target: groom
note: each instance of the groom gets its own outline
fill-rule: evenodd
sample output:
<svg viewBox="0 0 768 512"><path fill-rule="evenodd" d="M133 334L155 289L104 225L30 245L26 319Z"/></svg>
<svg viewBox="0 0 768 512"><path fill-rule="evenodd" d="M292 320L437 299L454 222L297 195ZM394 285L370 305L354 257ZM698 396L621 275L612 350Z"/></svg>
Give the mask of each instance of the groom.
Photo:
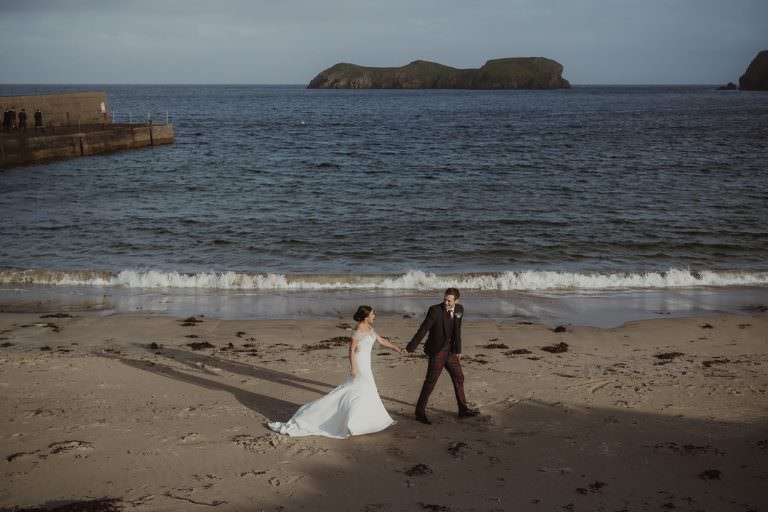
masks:
<svg viewBox="0 0 768 512"><path fill-rule="evenodd" d="M424 320L416 333L406 347L407 352L413 353L427 332L430 332L423 351L430 357L427 372L416 407L415 416L417 421L428 425L432 423L426 415L427 402L444 367L448 372L452 381L458 406L459 418L465 418L478 415L479 411L471 409L467 405L463 386L464 378L460 362L462 357L461 350L461 326L464 309L458 302L460 294L459 290L455 288L447 288L444 294L443 302L430 307Z"/></svg>

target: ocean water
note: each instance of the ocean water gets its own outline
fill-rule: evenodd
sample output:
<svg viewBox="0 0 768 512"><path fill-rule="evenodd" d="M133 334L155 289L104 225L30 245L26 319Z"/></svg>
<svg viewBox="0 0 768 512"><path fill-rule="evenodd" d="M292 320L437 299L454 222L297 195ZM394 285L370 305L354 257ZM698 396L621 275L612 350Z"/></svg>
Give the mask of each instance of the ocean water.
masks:
<svg viewBox="0 0 768 512"><path fill-rule="evenodd" d="M105 89L117 121L145 119L150 111L156 123L168 119L175 125L175 145L26 166L0 172L0 281L6 289L27 285L162 290L168 289L281 291L370 290L433 291L448 285L495 292L584 292L768 286L768 93L716 92L712 86L582 86L556 91L307 90L302 86L173 86L169 85L47 86L0 85L0 95Z"/></svg>

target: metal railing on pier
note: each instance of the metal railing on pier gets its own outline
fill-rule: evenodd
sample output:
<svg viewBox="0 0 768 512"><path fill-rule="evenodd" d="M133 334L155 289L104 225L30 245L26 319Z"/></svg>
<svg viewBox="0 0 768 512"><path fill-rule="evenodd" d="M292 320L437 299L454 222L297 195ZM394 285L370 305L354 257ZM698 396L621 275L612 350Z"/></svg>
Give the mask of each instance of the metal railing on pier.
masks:
<svg viewBox="0 0 768 512"><path fill-rule="evenodd" d="M99 128L105 128L109 126L120 125L128 126L133 125L170 125L174 121L169 111L152 111L139 113L117 111L113 111L108 114L104 114L103 123L81 122L80 118L69 120L65 123L58 122L53 124L44 123L40 128L28 123L25 128L21 128L16 125L0 129L0 136L19 136L26 137L38 134L59 134L74 133L82 131L93 131Z"/></svg>
<svg viewBox="0 0 768 512"><path fill-rule="evenodd" d="M172 124L173 119L169 112L170 111L158 112L151 111L138 113L129 111L112 111L111 114L112 123L119 124L145 124L149 125L154 124Z"/></svg>

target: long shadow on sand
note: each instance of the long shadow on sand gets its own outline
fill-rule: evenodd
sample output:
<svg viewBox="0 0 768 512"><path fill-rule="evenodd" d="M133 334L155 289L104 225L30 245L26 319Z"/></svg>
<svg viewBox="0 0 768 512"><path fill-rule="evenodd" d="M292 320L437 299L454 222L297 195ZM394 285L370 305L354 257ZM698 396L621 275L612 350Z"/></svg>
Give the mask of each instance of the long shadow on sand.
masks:
<svg viewBox="0 0 768 512"><path fill-rule="evenodd" d="M153 362L124 358L116 358L125 365L138 369L149 372L179 381L209 389L229 392L244 406L270 419L288 419L298 408L298 404L267 395L256 393L200 376L183 372L169 366Z"/></svg>
<svg viewBox="0 0 768 512"><path fill-rule="evenodd" d="M152 350L143 345L134 344L135 347L144 349L151 353L168 357L197 371L206 366L213 367L248 377L269 381L278 384L290 386L300 389L322 394L336 386L321 381L299 377L288 373L209 355L171 348L163 348L159 350ZM215 373L205 370L208 374L215 375Z"/></svg>
<svg viewBox="0 0 768 512"><path fill-rule="evenodd" d="M264 470L263 481L238 477L211 481L197 499L201 502L222 501L216 512L310 510L320 512L357 511L420 511L623 512L662 511L685 512L763 512L768 510L768 494L764 493L768 474L768 428L765 420L743 423L649 413L620 408L590 407L526 400L487 407L483 416L466 421L451 419L428 426L404 421L382 432L344 441L315 438L302 438L281 443L274 448L289 464L278 464ZM288 403L237 390L161 367L155 372L208 388L231 390L245 403L277 410ZM180 509L178 502L158 496L150 505L154 510L214 510L208 505ZM201 459L189 470L201 475L221 471L220 462ZM71 490L70 496L90 496L91 482L83 482L81 488ZM152 368L145 362L124 359L124 363L143 369ZM61 510L68 512L112 509L78 507ZM126 468L126 478L136 469ZM48 499L47 507L57 503Z"/></svg>
<svg viewBox="0 0 768 512"><path fill-rule="evenodd" d="M163 348L159 350L150 349L146 345L134 344L134 347L170 358L177 363L182 364L199 375L193 375L164 364L125 358L118 358L121 362L132 367L210 389L222 390L232 393L235 398L247 407L271 420L283 421L288 419L300 405L270 396L249 391L214 380L205 377L218 375L214 372L206 369L206 366L218 368L225 371L303 390L313 392L306 401L318 398L338 385L297 376L288 373L208 355L189 352L172 348ZM382 396L382 400L413 408L416 404L391 397ZM391 410L390 415L407 416ZM446 414L451 412L432 408Z"/></svg>
<svg viewBox="0 0 768 512"><path fill-rule="evenodd" d="M427 427L407 421L378 434L339 443L316 441L336 456L314 457L291 469L280 497L266 491L261 502L265 510L365 510L518 511L625 512L665 510L695 512L731 511L748 512L768 511L768 495L764 491L768 478L768 431L766 421L744 424L609 408L583 407L527 400L517 403L486 408L483 416L466 421L451 419ZM290 485L291 477L302 476L301 485Z"/></svg>

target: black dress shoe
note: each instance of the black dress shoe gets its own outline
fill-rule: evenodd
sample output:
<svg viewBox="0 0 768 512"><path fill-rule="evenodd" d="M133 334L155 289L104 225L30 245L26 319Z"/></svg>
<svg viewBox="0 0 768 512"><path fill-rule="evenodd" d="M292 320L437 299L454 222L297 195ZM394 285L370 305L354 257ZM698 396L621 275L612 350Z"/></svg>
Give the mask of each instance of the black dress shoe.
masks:
<svg viewBox="0 0 768 512"><path fill-rule="evenodd" d="M459 412L458 415L459 418L468 418L477 416L480 414L479 410L471 409L467 409Z"/></svg>
<svg viewBox="0 0 768 512"><path fill-rule="evenodd" d="M427 425L431 425L433 423L424 415L416 415L415 418L415 420L419 422Z"/></svg>

